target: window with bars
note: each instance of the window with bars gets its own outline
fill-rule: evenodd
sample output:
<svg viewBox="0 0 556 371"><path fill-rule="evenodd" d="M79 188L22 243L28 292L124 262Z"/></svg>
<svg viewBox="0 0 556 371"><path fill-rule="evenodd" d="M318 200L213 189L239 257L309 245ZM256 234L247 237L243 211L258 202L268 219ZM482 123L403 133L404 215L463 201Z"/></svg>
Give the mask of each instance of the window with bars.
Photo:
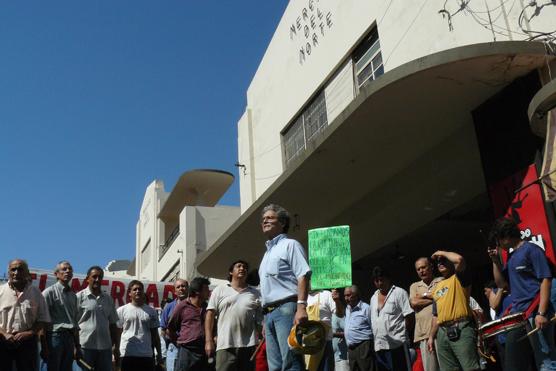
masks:
<svg viewBox="0 0 556 371"><path fill-rule="evenodd" d="M353 53L353 57L355 81L358 90L365 82L374 80L384 73L384 68L377 29L375 28L363 40Z"/></svg>
<svg viewBox="0 0 556 371"><path fill-rule="evenodd" d="M316 138L316 135L324 129L328 124L324 91L321 91L307 106L294 122L283 135L284 143L286 165L306 149L308 143Z"/></svg>

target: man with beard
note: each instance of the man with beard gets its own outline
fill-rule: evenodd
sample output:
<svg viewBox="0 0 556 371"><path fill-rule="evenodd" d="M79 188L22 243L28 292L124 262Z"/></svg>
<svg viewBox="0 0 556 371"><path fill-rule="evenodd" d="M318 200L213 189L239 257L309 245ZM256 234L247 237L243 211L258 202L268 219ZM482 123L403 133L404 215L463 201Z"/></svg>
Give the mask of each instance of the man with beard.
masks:
<svg viewBox="0 0 556 371"><path fill-rule="evenodd" d="M471 282L470 275L466 273L464 260L462 256L454 252L438 251L432 255L432 259L436 261L439 273L444 277L435 287L432 292L433 300L433 315L431 335L428 340L428 351L432 352L434 348L434 342L436 337L436 350L441 370L456 370L461 369L467 371L479 369L479 361L476 349L473 313L469 305Z"/></svg>
<svg viewBox="0 0 556 371"><path fill-rule="evenodd" d="M73 269L71 265L68 261L62 261L57 264L54 273L57 279L56 283L44 290L43 295L46 301L52 321L46 332L46 337L41 335L41 341L42 345L41 356L47 363L48 371L71 371L74 357L78 359L82 357L79 340L79 328L77 322L77 298L70 285L73 275Z"/></svg>
<svg viewBox="0 0 556 371"><path fill-rule="evenodd" d="M93 266L88 269L86 279L89 286L77 294L77 304L79 332L79 339L81 346L84 360L97 371L112 371L112 352L114 355L114 359L119 363L119 349L115 345L117 342L118 333L116 324L118 319L113 299L101 290L101 285L104 273L103 269L99 266Z"/></svg>
<svg viewBox="0 0 556 371"><path fill-rule="evenodd" d="M215 318L217 319L216 370L221 371L233 371L237 370L248 371L254 370L254 362L250 359L255 350L258 339L257 325L262 319L260 300L260 293L255 288L249 287L247 283L248 263L241 260L232 263L229 269L229 283L217 286L212 293L208 304L205 325L205 349L207 357L211 357L215 350L213 334Z"/></svg>
<svg viewBox="0 0 556 371"><path fill-rule="evenodd" d="M173 371L175 367L175 363L178 355L178 349L175 343L170 340L170 336L168 330L168 323L172 313L178 303L187 299L188 283L185 279L177 278L174 284L176 298L165 306L161 315L160 324L167 346L166 359L166 371Z"/></svg>
<svg viewBox="0 0 556 371"><path fill-rule="evenodd" d="M17 370L33 371L38 370L37 357L37 335L50 320L46 302L39 289L32 286L27 263L21 259L16 259L9 262L8 269L9 278L8 282L0 287L0 344L0 370L11 370L14 360Z"/></svg>
<svg viewBox="0 0 556 371"><path fill-rule="evenodd" d="M153 347L156 349L157 355L156 363L160 365L162 362L160 339L157 330L159 326L158 316L155 310L144 302L146 299L143 282L136 280L132 280L128 287L128 292L131 302L123 306L118 308L117 312L119 320L118 325L122 330L120 343L121 365L121 371L154 371L153 354Z"/></svg>
<svg viewBox="0 0 556 371"><path fill-rule="evenodd" d="M415 268L418 276L421 280L410 285L410 304L415 312L415 320L414 342L419 345L424 371L437 371L439 368L435 351L429 352L427 348L427 341L430 335L432 319L432 307L433 301L432 294L432 290L435 286L442 278L433 276L433 272L432 259L425 257L421 257L415 261Z"/></svg>

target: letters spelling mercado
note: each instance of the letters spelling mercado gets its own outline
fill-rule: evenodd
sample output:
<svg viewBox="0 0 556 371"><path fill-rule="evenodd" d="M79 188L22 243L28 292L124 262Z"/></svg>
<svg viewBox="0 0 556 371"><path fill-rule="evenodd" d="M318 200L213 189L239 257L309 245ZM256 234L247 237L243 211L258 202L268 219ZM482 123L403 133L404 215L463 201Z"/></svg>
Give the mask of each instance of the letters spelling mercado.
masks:
<svg viewBox="0 0 556 371"><path fill-rule="evenodd" d="M309 262L312 271L311 286L312 290L337 288L351 286L352 282L351 259L350 240L349 236L350 230L349 226L336 226L332 227L313 229L308 231L309 249Z"/></svg>

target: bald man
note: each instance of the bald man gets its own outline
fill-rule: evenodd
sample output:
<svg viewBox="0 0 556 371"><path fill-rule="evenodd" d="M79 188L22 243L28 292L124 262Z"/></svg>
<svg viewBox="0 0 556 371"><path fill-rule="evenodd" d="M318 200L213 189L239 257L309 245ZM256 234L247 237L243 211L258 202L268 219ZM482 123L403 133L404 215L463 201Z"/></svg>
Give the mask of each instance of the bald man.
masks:
<svg viewBox="0 0 556 371"><path fill-rule="evenodd" d="M38 288L32 286L27 262L21 259L15 259L8 264L8 272L9 278L8 282L0 287L0 335L0 370L10 370L14 361L18 370L38 370L37 355L37 334L51 321L45 299Z"/></svg>

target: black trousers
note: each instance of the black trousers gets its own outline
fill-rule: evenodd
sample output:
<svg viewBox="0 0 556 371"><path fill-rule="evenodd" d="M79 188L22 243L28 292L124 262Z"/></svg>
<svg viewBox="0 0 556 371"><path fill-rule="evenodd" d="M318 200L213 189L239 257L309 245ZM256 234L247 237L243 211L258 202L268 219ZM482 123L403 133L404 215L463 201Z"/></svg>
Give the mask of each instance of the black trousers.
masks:
<svg viewBox="0 0 556 371"><path fill-rule="evenodd" d="M348 348L348 359L349 363L350 371L377 371L378 369L376 363L374 351L374 345L372 340L368 340L363 342L362 342L353 347Z"/></svg>

